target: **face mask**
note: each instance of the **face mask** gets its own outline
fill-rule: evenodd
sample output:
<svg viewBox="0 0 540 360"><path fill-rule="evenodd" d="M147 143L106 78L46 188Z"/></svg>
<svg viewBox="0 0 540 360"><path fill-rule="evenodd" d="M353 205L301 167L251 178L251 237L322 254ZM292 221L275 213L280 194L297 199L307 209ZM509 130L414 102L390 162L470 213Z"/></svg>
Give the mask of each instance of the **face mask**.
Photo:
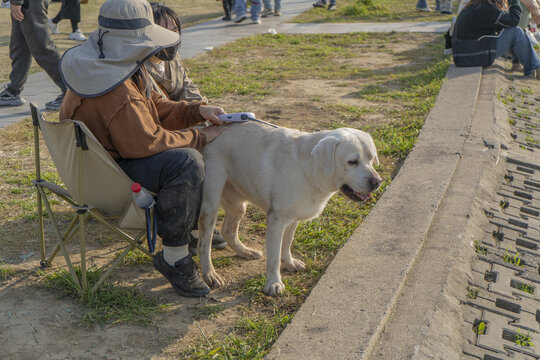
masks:
<svg viewBox="0 0 540 360"><path fill-rule="evenodd" d="M173 60L178 50L180 44L177 44L177 45L166 48L155 54L155 56L159 59L163 61L169 61Z"/></svg>

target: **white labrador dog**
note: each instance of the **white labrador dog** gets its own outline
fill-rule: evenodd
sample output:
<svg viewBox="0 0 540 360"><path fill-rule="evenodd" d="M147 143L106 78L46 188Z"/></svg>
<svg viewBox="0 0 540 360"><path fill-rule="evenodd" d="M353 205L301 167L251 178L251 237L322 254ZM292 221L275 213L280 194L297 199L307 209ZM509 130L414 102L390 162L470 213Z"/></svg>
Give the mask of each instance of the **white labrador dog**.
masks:
<svg viewBox="0 0 540 360"><path fill-rule="evenodd" d="M199 222L199 241L198 248L203 278L208 285L214 287L222 286L224 282L216 272L211 261L211 239L220 203L225 211L222 233L228 244L242 258L253 259L262 257L262 252L245 246L238 238L238 226L249 202L265 211L267 215L266 253L267 257L265 295L278 295L285 287L281 280L280 267L290 271L304 270L304 262L292 257L290 249L298 222L315 218L321 213L330 197L340 190L353 201L365 201L370 197L370 193L378 188L383 181L373 167L374 161L378 161L375 145L370 135L360 130L347 128L309 133L283 128L276 129L253 123L233 124L203 150L206 166L206 174L203 199Z"/></svg>

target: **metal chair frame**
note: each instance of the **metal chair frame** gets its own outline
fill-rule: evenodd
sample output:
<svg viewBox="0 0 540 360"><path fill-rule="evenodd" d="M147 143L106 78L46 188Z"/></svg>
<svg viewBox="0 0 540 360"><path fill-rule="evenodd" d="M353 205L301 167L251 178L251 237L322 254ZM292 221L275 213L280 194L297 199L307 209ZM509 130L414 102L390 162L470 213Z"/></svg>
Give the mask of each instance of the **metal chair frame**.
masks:
<svg viewBox="0 0 540 360"><path fill-rule="evenodd" d="M41 179L41 166L39 132L39 119L45 120L35 104L30 104L34 130L35 160L36 167L35 180L31 181L37 188L38 237L41 258L40 265L44 268L50 267L58 252L62 252L77 290L81 293L94 292L107 279L122 260L132 249L137 249L148 255L153 256L147 249L141 246L142 240L145 235L145 231L140 231L134 237L110 222L118 219L118 216L106 217L97 209L87 205L82 201L83 195L84 180L82 176L83 162L83 152L88 150L85 134L77 123L73 123L75 132L78 163L78 193L81 200L78 204L66 189L54 183ZM129 244L124 250L119 251L120 255L112 262L91 289L88 289L86 240L85 223L90 217L118 235ZM66 230L62 233L46 194L45 188L72 206L75 215ZM57 243L51 254L46 259L45 232L43 215L43 204L48 214ZM78 278L66 245L78 234L80 243L80 253L81 279Z"/></svg>

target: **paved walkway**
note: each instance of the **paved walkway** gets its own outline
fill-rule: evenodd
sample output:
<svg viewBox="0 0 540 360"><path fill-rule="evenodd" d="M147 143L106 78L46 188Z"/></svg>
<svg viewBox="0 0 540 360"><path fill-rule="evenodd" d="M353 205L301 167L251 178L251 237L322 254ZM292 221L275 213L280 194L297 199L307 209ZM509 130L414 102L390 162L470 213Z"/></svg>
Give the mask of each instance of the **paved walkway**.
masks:
<svg viewBox="0 0 540 360"><path fill-rule="evenodd" d="M183 39L180 51L183 58L187 59L198 55L212 48L217 47L244 37L259 33L266 33L273 30L284 33L342 33L363 31L375 32L396 31L419 32L445 32L448 28L450 23L428 23L344 24L293 24L284 22L311 8L313 0L288 0L282 11L282 16L264 18L260 25L250 24L249 19L240 25L229 22L224 22L219 18L187 28L183 30ZM30 75L22 94L27 101L36 103L43 110L45 103L55 98L59 94L59 90L49 77L43 72ZM29 105L25 105L18 107L0 107L0 129L30 116Z"/></svg>

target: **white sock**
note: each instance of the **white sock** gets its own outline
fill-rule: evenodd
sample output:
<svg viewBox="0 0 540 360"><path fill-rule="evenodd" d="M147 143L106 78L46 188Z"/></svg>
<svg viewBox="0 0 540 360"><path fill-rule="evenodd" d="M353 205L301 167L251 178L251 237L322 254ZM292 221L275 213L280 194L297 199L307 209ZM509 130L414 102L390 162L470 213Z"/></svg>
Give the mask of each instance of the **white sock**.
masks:
<svg viewBox="0 0 540 360"><path fill-rule="evenodd" d="M174 266L175 263L179 260L189 255L188 245L178 246L167 246L163 245L163 255L164 259L169 265Z"/></svg>

